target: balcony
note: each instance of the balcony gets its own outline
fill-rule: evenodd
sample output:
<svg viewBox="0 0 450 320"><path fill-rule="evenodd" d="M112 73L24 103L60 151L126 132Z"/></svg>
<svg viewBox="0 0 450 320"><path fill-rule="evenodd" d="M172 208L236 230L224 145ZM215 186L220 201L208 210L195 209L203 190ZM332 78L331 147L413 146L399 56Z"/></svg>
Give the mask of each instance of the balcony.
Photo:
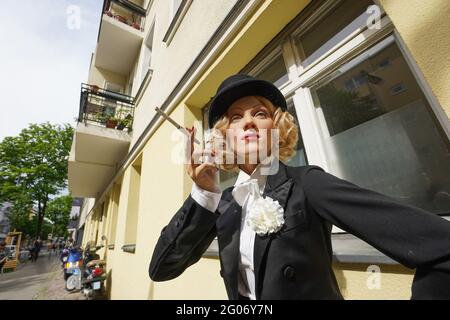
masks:
<svg viewBox="0 0 450 320"><path fill-rule="evenodd" d="M81 84L80 105L77 128L76 128L69 158L68 172L69 180L69 189L73 196L80 197L96 198L107 185L114 174L118 163L126 156L130 143L130 133L132 129L134 110L134 101L132 97L86 84Z"/></svg>
<svg viewBox="0 0 450 320"><path fill-rule="evenodd" d="M109 70L121 75L127 75L132 68L141 45L143 38L143 34L146 15L146 10L131 1L123 0L105 0L103 10L98 37L97 51L95 57L95 66Z"/></svg>
<svg viewBox="0 0 450 320"><path fill-rule="evenodd" d="M134 101L133 97L112 91L102 89L96 86L86 84L82 84L80 98L80 107L79 111L78 122L83 122L86 124L94 124L103 127L131 132L134 113Z"/></svg>
<svg viewBox="0 0 450 320"><path fill-rule="evenodd" d="M144 26L146 14L146 10L137 4L130 1L124 0L111 0L105 1L103 13L112 18L124 24L132 27L140 31L144 31Z"/></svg>

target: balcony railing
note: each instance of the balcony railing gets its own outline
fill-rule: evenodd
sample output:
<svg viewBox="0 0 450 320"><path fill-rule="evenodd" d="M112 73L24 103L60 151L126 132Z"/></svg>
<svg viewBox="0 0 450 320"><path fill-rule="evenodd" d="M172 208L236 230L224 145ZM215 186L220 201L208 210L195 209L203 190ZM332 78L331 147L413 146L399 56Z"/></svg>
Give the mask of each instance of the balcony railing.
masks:
<svg viewBox="0 0 450 320"><path fill-rule="evenodd" d="M104 5L103 13L111 17L140 31L144 31L144 26L146 14L146 10L138 5L129 1L125 0L105 0Z"/></svg>
<svg viewBox="0 0 450 320"><path fill-rule="evenodd" d="M109 128L131 132L132 128L134 113L134 101L133 97L112 91L102 89L96 86L82 83L81 87L80 102L80 107L79 111L78 122L90 123Z"/></svg>

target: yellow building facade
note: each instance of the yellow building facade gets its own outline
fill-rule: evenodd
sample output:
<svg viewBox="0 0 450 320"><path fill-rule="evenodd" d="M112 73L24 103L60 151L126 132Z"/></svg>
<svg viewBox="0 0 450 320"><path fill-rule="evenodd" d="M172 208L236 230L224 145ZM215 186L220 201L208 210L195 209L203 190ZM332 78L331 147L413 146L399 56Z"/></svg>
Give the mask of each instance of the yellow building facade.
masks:
<svg viewBox="0 0 450 320"><path fill-rule="evenodd" d="M297 117L301 135L297 154L289 165L315 164L340 177L395 197L443 216L450 213L450 200L445 195L450 189L449 149L450 83L450 40L447 34L450 29L450 3L445 0L381 0L377 1L329 0L223 0L145 0L116 1L105 1L96 50L92 56L89 76L81 91L79 119L69 160L69 188L73 196L85 198L79 228L83 236L82 244L92 241L104 246L98 253L107 260L107 291L111 299L227 299L226 292L222 281L216 243L212 244L202 259L174 280L158 283L150 281L148 268L154 247L162 229L180 207L191 191L192 183L179 159L183 146L182 134L155 112L154 107L161 108L184 127L196 126L202 139L205 134L208 103L222 80L231 74L243 72L274 82L286 97L290 109ZM401 266L365 243L334 227L333 243L335 254L334 269L345 299L409 299L414 271ZM234 176L221 174L221 186L232 185ZM108 128L108 120L116 120L115 124Z"/></svg>

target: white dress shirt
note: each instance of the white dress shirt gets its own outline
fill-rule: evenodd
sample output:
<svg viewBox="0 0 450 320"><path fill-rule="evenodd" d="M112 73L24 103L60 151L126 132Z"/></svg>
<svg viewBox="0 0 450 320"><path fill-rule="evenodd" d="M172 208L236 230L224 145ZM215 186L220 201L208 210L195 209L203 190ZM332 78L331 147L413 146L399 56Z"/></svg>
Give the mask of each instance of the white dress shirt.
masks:
<svg viewBox="0 0 450 320"><path fill-rule="evenodd" d="M232 194L237 203L242 207L240 235L240 243L239 247L240 251L239 268L238 287L239 293L243 296L249 297L252 301L256 299L255 279L253 261L253 254L255 237L255 233L246 222L247 211L245 202L249 194L249 180L256 179L258 183L261 195L263 194L267 178L267 174L273 173L274 164L278 164L274 157L268 157L254 169L253 173L250 176L241 169L233 189ZM215 212L218 206L222 194L218 189L218 192L209 192L199 187L194 183L191 193L191 197L200 205L211 212ZM270 169L266 166L270 164Z"/></svg>

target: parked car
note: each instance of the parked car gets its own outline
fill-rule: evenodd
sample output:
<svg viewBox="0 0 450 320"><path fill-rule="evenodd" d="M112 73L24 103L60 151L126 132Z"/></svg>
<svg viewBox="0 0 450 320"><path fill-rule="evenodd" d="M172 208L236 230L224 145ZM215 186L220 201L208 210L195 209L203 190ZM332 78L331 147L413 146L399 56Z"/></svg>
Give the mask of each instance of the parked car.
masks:
<svg viewBox="0 0 450 320"><path fill-rule="evenodd" d="M9 259L11 259L15 258L16 250L16 245L6 245L5 248L9 249L10 253L9 254Z"/></svg>

